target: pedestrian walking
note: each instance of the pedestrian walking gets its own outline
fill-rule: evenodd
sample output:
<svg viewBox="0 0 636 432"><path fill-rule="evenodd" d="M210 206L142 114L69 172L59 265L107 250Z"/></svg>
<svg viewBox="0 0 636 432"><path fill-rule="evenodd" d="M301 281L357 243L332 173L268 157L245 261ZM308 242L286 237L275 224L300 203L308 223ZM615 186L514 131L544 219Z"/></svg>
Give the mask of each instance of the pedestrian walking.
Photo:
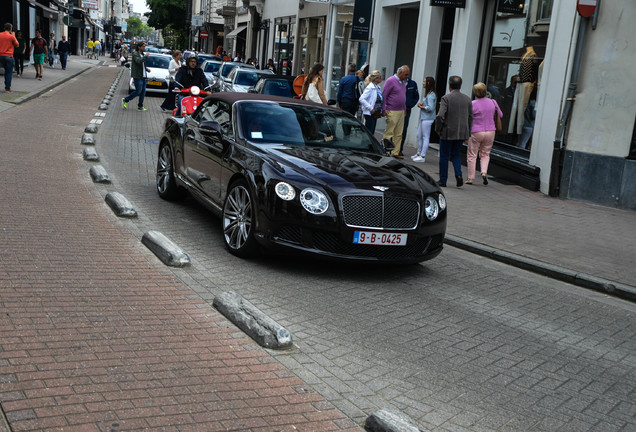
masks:
<svg viewBox="0 0 636 432"><path fill-rule="evenodd" d="M419 119L419 124L416 139L417 137L417 148L416 153L413 157L414 162L425 162L425 158L430 142L430 138L431 128L436 116L436 112L437 96L435 92L435 79L429 76L424 79L423 86L423 95L422 99L416 106L420 108Z"/></svg>
<svg viewBox="0 0 636 432"><path fill-rule="evenodd" d="M93 49L94 57L97 61L101 52L101 46L99 40L95 39Z"/></svg>
<svg viewBox="0 0 636 432"><path fill-rule="evenodd" d="M70 55L71 50L71 46L69 42L64 34L58 44L58 54L59 52L61 66L63 70L66 70L67 61L68 55Z"/></svg>
<svg viewBox="0 0 636 432"><path fill-rule="evenodd" d="M468 177L465 184L472 184L475 177L477 156L479 153L480 165L480 170L484 186L488 184L487 173L491 150L493 145L496 130L495 121L495 116L501 118L503 114L495 100L487 97L487 88L484 83L480 82L473 86L473 93L477 99L472 101L473 119L470 138L468 142L467 157L467 161Z"/></svg>
<svg viewBox="0 0 636 432"><path fill-rule="evenodd" d="M42 81L43 75L43 69L44 63L47 59L47 47L48 45L46 39L42 38L41 30L35 29L36 37L32 39L30 49L30 54L33 54L34 68L36 72L36 78Z"/></svg>
<svg viewBox="0 0 636 432"><path fill-rule="evenodd" d="M102 38L100 41L100 45L101 55L104 56L105 54L106 46Z"/></svg>
<svg viewBox="0 0 636 432"><path fill-rule="evenodd" d="M56 34L52 33L51 32L47 47L48 53L48 58L49 68L53 68L56 48L55 35Z"/></svg>
<svg viewBox="0 0 636 432"><path fill-rule="evenodd" d="M27 41L22 35L22 31L17 30L15 35L18 42L18 47L14 49L14 55L13 53L14 60L15 70L18 77L22 77L24 66L24 61L26 53Z"/></svg>
<svg viewBox="0 0 636 432"><path fill-rule="evenodd" d="M347 67L347 74L339 82L337 96L336 100L339 107L343 110L355 116L359 103L360 94L358 94L358 89L357 85L360 80L356 74L356 64L349 64Z"/></svg>
<svg viewBox="0 0 636 432"><path fill-rule="evenodd" d="M416 106L419 101L418 84L413 80L407 77L406 82L406 108L404 120L404 124L402 133L403 141L404 142L406 141L407 131L409 123L412 108ZM402 145L399 154L403 156L404 145Z"/></svg>
<svg viewBox="0 0 636 432"><path fill-rule="evenodd" d="M91 59L93 55L94 45L94 43L92 39L90 38L89 37L86 46L86 50L87 58Z"/></svg>
<svg viewBox="0 0 636 432"><path fill-rule="evenodd" d="M14 51L19 45L12 29L13 27L11 23L6 23L4 26L4 31L0 35L0 63L4 69L4 74L5 92L12 92L11 88L14 65Z"/></svg>
<svg viewBox="0 0 636 432"><path fill-rule="evenodd" d="M382 77L380 71L374 69L365 80L366 86L363 93L360 97L359 100L363 113L365 126L372 135L375 133L377 119L383 115L383 96L379 85L382 81Z"/></svg>
<svg viewBox="0 0 636 432"><path fill-rule="evenodd" d="M386 114L386 125L383 139L392 141L394 147L391 154L394 158L403 159L400 153L402 145L404 120L406 109L406 83L410 73L410 68L404 64L398 68L395 74L386 80L383 91L384 106L384 110Z"/></svg>
<svg viewBox="0 0 636 432"><path fill-rule="evenodd" d="M173 91L175 87L175 78L177 73L181 66L182 52L176 49L173 53L173 57L170 62L169 65L170 82L169 84L168 93L160 107L163 112L172 112L176 105L176 98L177 94Z"/></svg>
<svg viewBox="0 0 636 432"><path fill-rule="evenodd" d="M303 85L301 94L303 98L317 103L321 103L327 106L327 101L324 93L323 80L324 65L317 63L312 66L312 67Z"/></svg>
<svg viewBox="0 0 636 432"><path fill-rule="evenodd" d="M439 164L439 184L445 188L448 176L448 167L449 159L452 163L458 188L463 185L460 158L462 143L470 138L473 120L472 103L470 97L460 92L462 81L460 76L450 76L449 81L449 93L441 97L440 108L435 121L435 129L440 137Z"/></svg>
<svg viewBox="0 0 636 432"><path fill-rule="evenodd" d="M150 70L145 64L148 53L144 53L146 44L143 42L138 42L136 46L136 50L132 53L131 73L135 87L134 91L126 97L122 98L122 105L124 109L127 109L128 102L136 97L139 97L138 105L137 109L140 111L147 111L143 104L146 92L147 74Z"/></svg>

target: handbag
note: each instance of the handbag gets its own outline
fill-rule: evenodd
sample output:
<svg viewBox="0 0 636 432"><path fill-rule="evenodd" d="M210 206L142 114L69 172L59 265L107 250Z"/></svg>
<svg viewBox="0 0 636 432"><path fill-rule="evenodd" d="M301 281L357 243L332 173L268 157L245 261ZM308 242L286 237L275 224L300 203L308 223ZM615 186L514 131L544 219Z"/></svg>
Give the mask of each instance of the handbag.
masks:
<svg viewBox="0 0 636 432"><path fill-rule="evenodd" d="M307 92L305 98L307 100L318 103L322 103L322 101L320 97L317 89L314 83L313 82L309 84Z"/></svg>
<svg viewBox="0 0 636 432"><path fill-rule="evenodd" d="M378 95L376 96L376 100L373 109L373 113L371 113L372 118L377 119L381 117L382 115L383 108L382 104L382 100L378 93Z"/></svg>
<svg viewBox="0 0 636 432"><path fill-rule="evenodd" d="M495 131L497 132L501 132L502 130L502 125L501 118L498 114L497 106L496 102L493 101L493 104L495 108L494 113L494 117Z"/></svg>

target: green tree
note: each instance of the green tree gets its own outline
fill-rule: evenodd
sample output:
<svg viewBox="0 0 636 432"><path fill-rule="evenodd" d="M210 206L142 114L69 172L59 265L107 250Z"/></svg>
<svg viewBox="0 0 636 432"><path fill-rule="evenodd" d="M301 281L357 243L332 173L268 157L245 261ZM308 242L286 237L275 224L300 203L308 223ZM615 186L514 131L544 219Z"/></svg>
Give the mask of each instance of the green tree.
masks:
<svg viewBox="0 0 636 432"><path fill-rule="evenodd" d="M148 25L156 29L161 29L166 45L170 47L182 49L187 45L188 31L186 23L186 0L145 0L150 12L146 14L148 17Z"/></svg>
<svg viewBox="0 0 636 432"><path fill-rule="evenodd" d="M141 20L137 17L134 17L134 16L127 19L127 32L131 34L130 35L134 37L137 36L142 36L143 29L144 25Z"/></svg>

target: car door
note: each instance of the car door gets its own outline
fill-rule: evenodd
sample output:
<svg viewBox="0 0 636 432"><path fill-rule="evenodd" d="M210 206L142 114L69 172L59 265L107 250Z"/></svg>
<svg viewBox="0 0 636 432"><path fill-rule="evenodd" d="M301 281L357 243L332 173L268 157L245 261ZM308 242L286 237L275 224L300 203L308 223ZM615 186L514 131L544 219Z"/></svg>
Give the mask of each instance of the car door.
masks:
<svg viewBox="0 0 636 432"><path fill-rule="evenodd" d="M193 126L189 137L188 152L189 161L188 166L189 172L188 176L197 179L197 187L208 197L219 204L221 193L222 164L223 159L228 153L234 138L234 130L232 126L231 107L227 102L222 101L210 100L197 110L189 120ZM220 133L207 127L200 127L205 122L216 122L220 129Z"/></svg>

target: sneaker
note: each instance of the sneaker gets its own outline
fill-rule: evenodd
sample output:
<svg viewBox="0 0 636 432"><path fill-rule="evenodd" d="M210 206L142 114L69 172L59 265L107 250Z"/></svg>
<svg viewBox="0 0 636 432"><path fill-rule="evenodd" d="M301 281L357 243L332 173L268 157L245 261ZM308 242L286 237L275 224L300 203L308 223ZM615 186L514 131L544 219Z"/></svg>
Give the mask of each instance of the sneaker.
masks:
<svg viewBox="0 0 636 432"><path fill-rule="evenodd" d="M143 107L138 107L137 110L142 111L147 111L147 108L146 108L142 106Z"/></svg>
<svg viewBox="0 0 636 432"><path fill-rule="evenodd" d="M123 109L127 109L127 101L126 103L125 98L122 98L122 105Z"/></svg>
<svg viewBox="0 0 636 432"><path fill-rule="evenodd" d="M170 112L169 110L164 108L161 106L160 105L160 110L164 113Z"/></svg>
<svg viewBox="0 0 636 432"><path fill-rule="evenodd" d="M415 159L418 157L420 157L420 155L416 153L417 154L412 155L411 158L412 159L414 160Z"/></svg>
<svg viewBox="0 0 636 432"><path fill-rule="evenodd" d="M420 162L424 163L425 162L425 158L424 158L420 156L417 157L412 160L415 162Z"/></svg>

